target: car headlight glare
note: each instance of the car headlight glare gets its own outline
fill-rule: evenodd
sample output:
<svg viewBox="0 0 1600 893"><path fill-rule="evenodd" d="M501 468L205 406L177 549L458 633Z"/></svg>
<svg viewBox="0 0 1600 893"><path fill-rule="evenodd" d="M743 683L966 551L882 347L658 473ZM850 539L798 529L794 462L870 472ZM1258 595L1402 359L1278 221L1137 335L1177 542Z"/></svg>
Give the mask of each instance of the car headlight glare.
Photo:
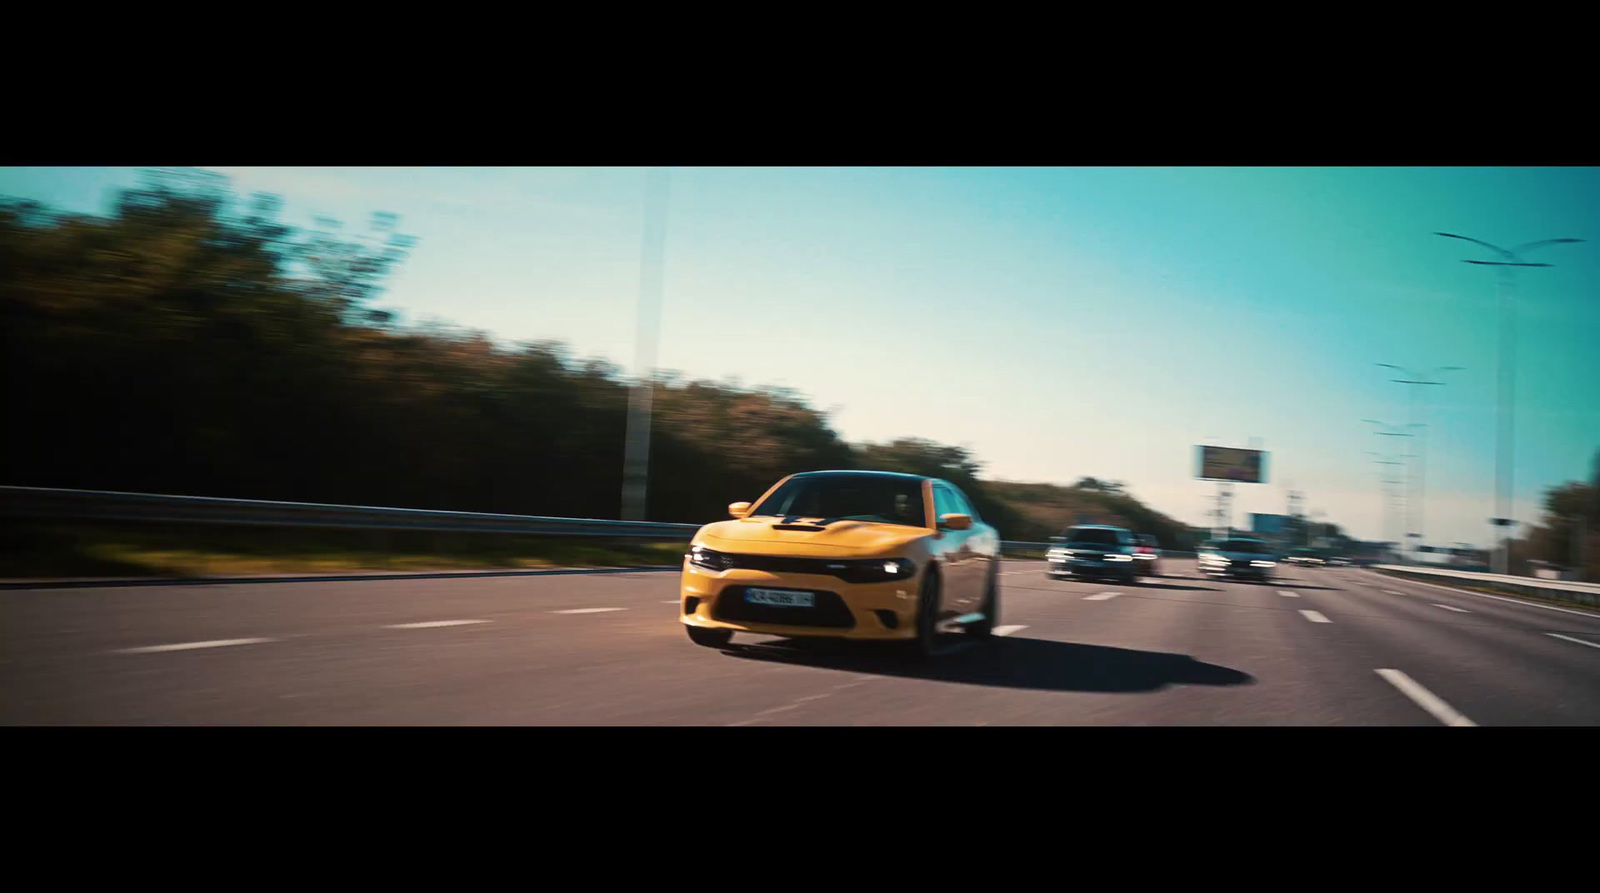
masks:
<svg viewBox="0 0 1600 893"><path fill-rule="evenodd" d="M1253 560L1250 566L1257 567L1275 567L1275 562L1271 561Z"/></svg>
<svg viewBox="0 0 1600 893"><path fill-rule="evenodd" d="M1132 556L1119 554L1110 554L1105 556L1107 561L1113 561L1124 562L1133 560Z"/></svg>
<svg viewBox="0 0 1600 893"><path fill-rule="evenodd" d="M728 569L731 565L731 560L724 554L708 548L702 545L697 544L692 546L688 554L689 560L694 566L709 570L720 571Z"/></svg>

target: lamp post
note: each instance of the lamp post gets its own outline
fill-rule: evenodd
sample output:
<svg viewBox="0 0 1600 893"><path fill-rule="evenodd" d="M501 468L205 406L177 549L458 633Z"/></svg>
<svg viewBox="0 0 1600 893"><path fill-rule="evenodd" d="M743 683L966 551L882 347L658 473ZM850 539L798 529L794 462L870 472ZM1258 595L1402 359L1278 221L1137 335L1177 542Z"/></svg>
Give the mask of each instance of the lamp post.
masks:
<svg viewBox="0 0 1600 893"><path fill-rule="evenodd" d="M621 518L625 520L645 520L647 504L648 460L660 306L662 296L668 187L668 175L666 169L656 169L647 175L641 262L641 280L638 314L636 382L630 399L625 439L624 476L622 491Z"/></svg>
<svg viewBox="0 0 1600 893"><path fill-rule="evenodd" d="M1379 481L1384 484L1381 519L1384 537L1389 538L1393 532L1393 521L1394 506L1393 492L1388 485L1394 482L1383 476ZM1379 465L1392 466L1403 464L1395 458L1371 451L1367 454L1377 457L1374 461Z"/></svg>
<svg viewBox="0 0 1600 893"><path fill-rule="evenodd" d="M1422 435L1417 451L1416 471L1411 496L1415 503L1410 526L1419 539L1425 539L1424 527L1425 517L1425 482L1427 447L1427 424L1418 419L1419 405L1419 386L1444 386L1443 381L1433 379L1430 375L1417 374L1406 368L1390 364L1379 363L1375 365L1399 371L1406 378L1390 380L1407 385L1410 393L1409 412L1410 427L1418 429ZM1466 367L1454 366L1445 366L1434 369L1432 374L1461 371ZM1422 411L1427 411L1424 403Z"/></svg>
<svg viewBox="0 0 1600 893"><path fill-rule="evenodd" d="M1512 526L1514 467L1515 337L1513 303L1516 267L1549 267L1553 265L1525 262L1521 254L1532 249L1557 244L1579 243L1585 240L1571 238L1553 239L1532 242L1508 250L1477 239L1451 233L1435 232L1439 236L1472 242L1495 252L1501 258L1495 261L1467 260L1463 263L1498 267L1498 294L1501 317L1499 368L1499 422L1496 483L1496 516L1491 523L1496 528ZM1503 537L1497 529L1494 538L1493 573L1504 574L1509 571L1508 537Z"/></svg>
<svg viewBox="0 0 1600 893"><path fill-rule="evenodd" d="M1399 490L1400 515L1399 520L1401 527L1399 540L1401 556L1406 554L1406 547L1414 537L1412 532L1411 517L1411 504L1406 493L1408 481L1403 481L1399 486L1403 489ZM1398 426L1382 421L1368 419L1363 421L1378 426L1381 430L1374 432L1380 436L1409 437L1415 436L1402 430L1416 425ZM1406 454L1400 458L1415 459L1415 454Z"/></svg>

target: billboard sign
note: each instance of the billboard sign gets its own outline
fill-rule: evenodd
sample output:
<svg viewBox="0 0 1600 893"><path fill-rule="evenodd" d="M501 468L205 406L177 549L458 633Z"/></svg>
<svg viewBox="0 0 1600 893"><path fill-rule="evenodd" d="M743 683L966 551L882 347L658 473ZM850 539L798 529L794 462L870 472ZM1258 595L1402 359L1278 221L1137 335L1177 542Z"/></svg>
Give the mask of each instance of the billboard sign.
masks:
<svg viewBox="0 0 1600 893"><path fill-rule="evenodd" d="M1276 536L1284 533L1287 525L1288 516L1276 514L1251 513L1252 532L1270 536Z"/></svg>
<svg viewBox="0 0 1600 893"><path fill-rule="evenodd" d="M1266 479L1265 472L1265 455L1264 451L1201 445L1198 449L1199 467L1197 477L1203 480L1226 481L1240 483L1264 483Z"/></svg>

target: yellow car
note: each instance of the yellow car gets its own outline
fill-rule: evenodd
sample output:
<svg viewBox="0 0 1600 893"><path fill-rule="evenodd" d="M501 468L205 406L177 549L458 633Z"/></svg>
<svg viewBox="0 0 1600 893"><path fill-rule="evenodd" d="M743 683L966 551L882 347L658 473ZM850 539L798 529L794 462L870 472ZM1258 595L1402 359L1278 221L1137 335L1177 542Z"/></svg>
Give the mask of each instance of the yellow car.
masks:
<svg viewBox="0 0 1600 893"><path fill-rule="evenodd" d="M729 505L733 519L706 525L694 536L681 574L681 620L694 644L724 648L736 632L767 636L904 641L925 657L935 654L941 633L958 630L979 638L989 638L999 618L1000 539L997 530L982 522L963 493L947 481L915 475L872 471L820 471L795 474L781 480L756 502Z"/></svg>

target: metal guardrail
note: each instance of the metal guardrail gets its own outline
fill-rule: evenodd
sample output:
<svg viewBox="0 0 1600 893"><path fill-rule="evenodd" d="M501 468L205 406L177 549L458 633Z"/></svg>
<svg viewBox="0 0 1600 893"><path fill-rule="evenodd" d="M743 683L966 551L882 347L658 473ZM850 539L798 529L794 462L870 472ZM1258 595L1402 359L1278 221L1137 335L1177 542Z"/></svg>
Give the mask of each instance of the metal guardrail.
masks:
<svg viewBox="0 0 1600 893"><path fill-rule="evenodd" d="M626 521L308 503L13 486L0 486L0 516L13 518L207 523L270 526L560 535L687 541L702 525L692 524ZM1002 541L1002 553L1045 552L1057 544L1049 542ZM1193 557L1193 552L1167 551L1164 556Z"/></svg>
<svg viewBox="0 0 1600 893"><path fill-rule="evenodd" d="M1600 584L1595 584L1454 570L1406 565L1375 565L1370 569L1401 577L1439 581L1451 579L1470 585L1509 593L1557 597L1586 605L1600 607Z"/></svg>
<svg viewBox="0 0 1600 893"><path fill-rule="evenodd" d="M558 535L670 540L688 540L702 525L516 515L202 497L6 486L0 488L0 515L11 518L180 522L301 527Z"/></svg>

